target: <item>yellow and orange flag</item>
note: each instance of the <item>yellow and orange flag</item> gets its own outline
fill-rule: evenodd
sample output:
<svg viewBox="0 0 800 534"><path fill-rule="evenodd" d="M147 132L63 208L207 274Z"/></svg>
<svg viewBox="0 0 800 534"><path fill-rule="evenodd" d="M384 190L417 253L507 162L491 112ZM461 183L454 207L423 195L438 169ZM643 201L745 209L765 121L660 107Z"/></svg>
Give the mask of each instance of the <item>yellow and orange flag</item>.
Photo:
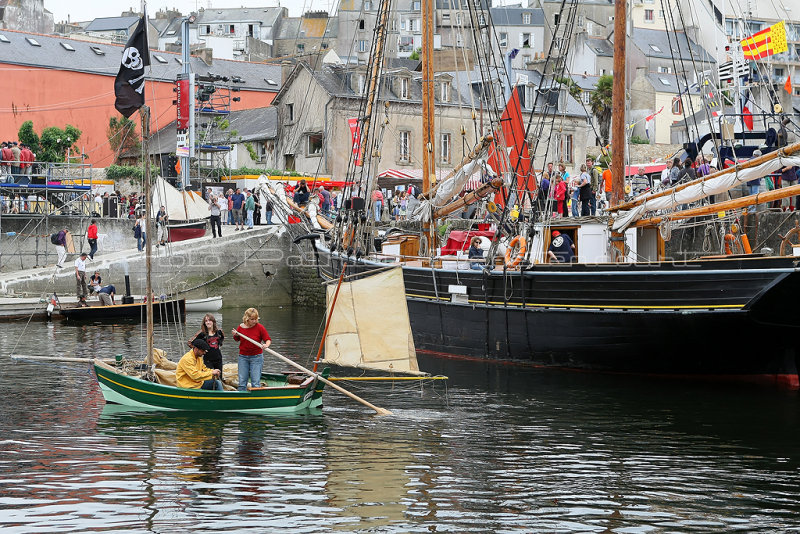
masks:
<svg viewBox="0 0 800 534"><path fill-rule="evenodd" d="M781 21L761 31L743 39L740 42L744 55L744 60L758 60L769 56L788 51L788 46L784 21Z"/></svg>

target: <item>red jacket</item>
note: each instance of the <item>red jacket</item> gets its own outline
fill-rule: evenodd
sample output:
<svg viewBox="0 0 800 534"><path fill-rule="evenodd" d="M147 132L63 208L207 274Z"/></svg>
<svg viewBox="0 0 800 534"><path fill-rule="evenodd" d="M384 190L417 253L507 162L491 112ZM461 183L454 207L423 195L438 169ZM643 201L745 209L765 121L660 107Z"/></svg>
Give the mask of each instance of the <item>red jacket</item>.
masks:
<svg viewBox="0 0 800 534"><path fill-rule="evenodd" d="M13 154L10 149L6 148L3 148L1 152L0 157L3 160L2 163L3 166L10 166L10 162L14 159Z"/></svg>
<svg viewBox="0 0 800 534"><path fill-rule="evenodd" d="M87 233L86 235L87 239L97 239L98 237L98 229L96 224L91 224L87 229Z"/></svg>

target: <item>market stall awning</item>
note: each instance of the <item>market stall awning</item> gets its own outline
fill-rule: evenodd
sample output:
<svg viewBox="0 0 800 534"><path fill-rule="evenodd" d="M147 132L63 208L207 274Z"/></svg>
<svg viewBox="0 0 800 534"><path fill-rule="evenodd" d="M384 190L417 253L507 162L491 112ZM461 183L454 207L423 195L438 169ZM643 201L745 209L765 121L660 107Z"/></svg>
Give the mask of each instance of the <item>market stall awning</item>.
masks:
<svg viewBox="0 0 800 534"><path fill-rule="evenodd" d="M378 186L384 188L391 188L396 186L409 185L416 185L421 186L422 182L422 168L404 168L402 169L388 169L381 172L378 176ZM441 180L449 174L450 169L436 169L437 180Z"/></svg>

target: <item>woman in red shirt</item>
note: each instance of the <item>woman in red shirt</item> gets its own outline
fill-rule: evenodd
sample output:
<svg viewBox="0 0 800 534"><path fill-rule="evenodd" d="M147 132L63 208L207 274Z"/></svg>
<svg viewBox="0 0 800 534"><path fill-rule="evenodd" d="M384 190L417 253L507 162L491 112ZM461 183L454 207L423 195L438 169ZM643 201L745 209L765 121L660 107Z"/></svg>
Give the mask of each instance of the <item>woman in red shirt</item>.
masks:
<svg viewBox="0 0 800 534"><path fill-rule="evenodd" d="M97 251L98 228L96 222L96 220L92 219L90 225L88 226L86 235L88 243L90 246L89 258L93 259L94 255Z"/></svg>
<svg viewBox="0 0 800 534"><path fill-rule="evenodd" d="M263 350L271 346L271 339L265 327L258 322L259 318L258 311L254 308L250 308L245 311L241 324L231 332L235 341L239 341L238 374L238 391L247 391L248 378L253 388L260 387L260 379L263 366ZM252 343L239 336L240 333L259 343L258 345Z"/></svg>

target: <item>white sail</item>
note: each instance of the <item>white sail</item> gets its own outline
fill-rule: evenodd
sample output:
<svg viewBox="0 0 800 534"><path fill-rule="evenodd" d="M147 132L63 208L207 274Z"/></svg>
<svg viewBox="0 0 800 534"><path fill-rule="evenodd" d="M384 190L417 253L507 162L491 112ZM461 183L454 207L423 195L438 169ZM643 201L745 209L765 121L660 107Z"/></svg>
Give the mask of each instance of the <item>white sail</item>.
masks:
<svg viewBox="0 0 800 534"><path fill-rule="evenodd" d="M407 308L402 271L399 267L350 282L342 282L334 308L325 342L325 357L322 362L343 366L420 375L426 375L419 371ZM327 289L328 309L336 291L336 284L330 284ZM391 323L387 326L386 309L392 309Z"/></svg>
<svg viewBox="0 0 800 534"><path fill-rule="evenodd" d="M209 217L210 213L207 203L198 192L189 191L181 192L171 185L162 177L158 177L155 182L152 195L153 201L151 204L151 216L156 217L161 206L165 206L170 221L186 221L202 219Z"/></svg>
<svg viewBox="0 0 800 534"><path fill-rule="evenodd" d="M777 171L786 166L800 166L800 157L796 156L783 157L778 156L757 166L721 175L697 182L671 194L650 199L651 193L641 196L646 200L641 204L627 211L622 211L616 216L612 228L616 231L622 231L643 217L645 213L649 211L673 209L678 206L690 203L706 197L719 194L727 191L738 185L766 176Z"/></svg>

